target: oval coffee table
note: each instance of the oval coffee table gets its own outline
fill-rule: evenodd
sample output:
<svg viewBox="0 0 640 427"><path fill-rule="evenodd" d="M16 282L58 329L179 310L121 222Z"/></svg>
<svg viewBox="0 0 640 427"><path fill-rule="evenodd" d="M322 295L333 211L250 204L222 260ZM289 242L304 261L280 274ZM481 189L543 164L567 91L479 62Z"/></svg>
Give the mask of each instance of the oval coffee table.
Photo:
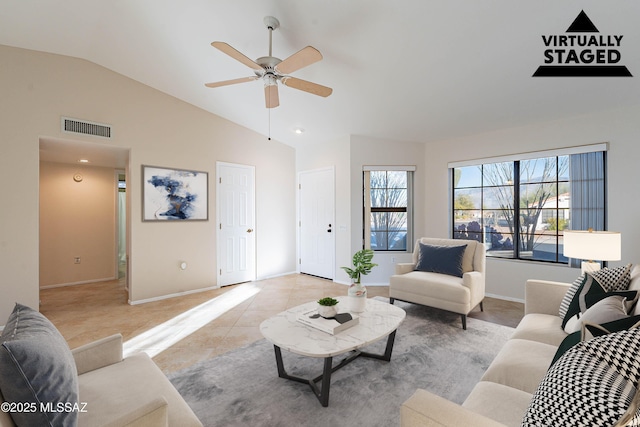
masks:
<svg viewBox="0 0 640 427"><path fill-rule="evenodd" d="M321 331L297 321L298 315L318 307L315 301L295 307L280 313L262 322L259 330L267 340L273 344L279 377L309 385L323 406L328 406L331 374L360 356L390 361L396 332L406 315L404 310L388 303L367 298L365 311L357 314L359 318L358 324L334 335ZM307 379L289 375L285 370L282 358L281 348L300 355L324 359L323 373L315 378ZM384 354L371 354L358 349L387 337L387 342ZM338 312L345 312L348 305L347 297L336 297L339 301ZM350 352L353 352L335 366L333 366L333 357ZM319 389L317 382L322 382Z"/></svg>

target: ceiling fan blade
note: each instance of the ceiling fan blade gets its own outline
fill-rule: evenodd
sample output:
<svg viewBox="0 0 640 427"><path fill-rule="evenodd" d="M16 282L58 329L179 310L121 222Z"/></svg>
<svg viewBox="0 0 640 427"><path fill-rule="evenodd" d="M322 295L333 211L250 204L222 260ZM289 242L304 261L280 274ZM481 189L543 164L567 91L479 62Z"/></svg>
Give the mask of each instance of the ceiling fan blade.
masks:
<svg viewBox="0 0 640 427"><path fill-rule="evenodd" d="M333 90L331 88L307 81L293 77L285 76L281 80L284 85L316 95L324 97L331 95Z"/></svg>
<svg viewBox="0 0 640 427"><path fill-rule="evenodd" d="M228 44L223 42L215 41L210 44L216 48L240 62L249 67L255 70L261 72L265 70L258 64Z"/></svg>
<svg viewBox="0 0 640 427"><path fill-rule="evenodd" d="M254 76L250 77L247 77L229 80L216 82L212 83L206 83L205 86L210 88L214 88L222 86L230 85L247 82L252 81L253 81L259 78L260 77Z"/></svg>
<svg viewBox="0 0 640 427"><path fill-rule="evenodd" d="M272 84L270 85L265 85L265 102L267 108L274 108L279 106L279 101L278 88L277 84Z"/></svg>
<svg viewBox="0 0 640 427"><path fill-rule="evenodd" d="M281 74L289 74L295 71L319 61L323 58L321 53L312 46L308 46L290 56L275 66L276 71Z"/></svg>

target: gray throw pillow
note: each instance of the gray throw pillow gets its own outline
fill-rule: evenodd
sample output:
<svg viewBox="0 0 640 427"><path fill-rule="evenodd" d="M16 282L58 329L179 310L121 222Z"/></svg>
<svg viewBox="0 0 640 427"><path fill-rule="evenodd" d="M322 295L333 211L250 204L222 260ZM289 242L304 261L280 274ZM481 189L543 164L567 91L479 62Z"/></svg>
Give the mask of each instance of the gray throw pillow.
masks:
<svg viewBox="0 0 640 427"><path fill-rule="evenodd" d="M78 406L78 383L76 365L72 354L65 340L52 323L37 311L17 303L0 337L0 389L4 398L8 402L20 403L30 410L10 413L16 425L35 426L77 426L78 412L73 410L73 405Z"/></svg>
<svg viewBox="0 0 640 427"><path fill-rule="evenodd" d="M617 320L628 317L628 309L626 296L614 295L602 299L590 307L583 313L578 313L567 321L564 329L568 334L581 330L584 323L601 324Z"/></svg>
<svg viewBox="0 0 640 427"><path fill-rule="evenodd" d="M431 245L420 243L419 247L420 249L418 260L415 270L420 271L439 273L459 277L463 277L462 261L467 245L453 246L443 246Z"/></svg>

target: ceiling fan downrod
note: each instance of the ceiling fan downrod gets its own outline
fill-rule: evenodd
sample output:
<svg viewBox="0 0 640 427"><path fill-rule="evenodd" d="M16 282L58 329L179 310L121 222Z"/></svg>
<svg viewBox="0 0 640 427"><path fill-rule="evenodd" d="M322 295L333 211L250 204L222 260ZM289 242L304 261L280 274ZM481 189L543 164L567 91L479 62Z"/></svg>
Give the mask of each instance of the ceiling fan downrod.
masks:
<svg viewBox="0 0 640 427"><path fill-rule="evenodd" d="M275 17L271 16L266 16L263 20L264 23L269 31L269 57L273 56L272 55L272 34L273 30L276 30L280 25L279 21Z"/></svg>

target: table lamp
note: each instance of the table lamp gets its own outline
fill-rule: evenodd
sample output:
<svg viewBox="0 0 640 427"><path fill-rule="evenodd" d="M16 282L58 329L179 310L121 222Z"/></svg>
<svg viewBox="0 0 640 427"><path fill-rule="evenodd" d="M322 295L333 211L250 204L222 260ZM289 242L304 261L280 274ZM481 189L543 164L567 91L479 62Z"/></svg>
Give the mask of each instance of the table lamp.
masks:
<svg viewBox="0 0 640 427"><path fill-rule="evenodd" d="M585 231L569 230L564 230L563 255L569 258L582 259L581 269L583 273L600 270L601 266L599 262L595 262L592 260L607 261L616 261L621 259L621 232L597 231L590 229Z"/></svg>

